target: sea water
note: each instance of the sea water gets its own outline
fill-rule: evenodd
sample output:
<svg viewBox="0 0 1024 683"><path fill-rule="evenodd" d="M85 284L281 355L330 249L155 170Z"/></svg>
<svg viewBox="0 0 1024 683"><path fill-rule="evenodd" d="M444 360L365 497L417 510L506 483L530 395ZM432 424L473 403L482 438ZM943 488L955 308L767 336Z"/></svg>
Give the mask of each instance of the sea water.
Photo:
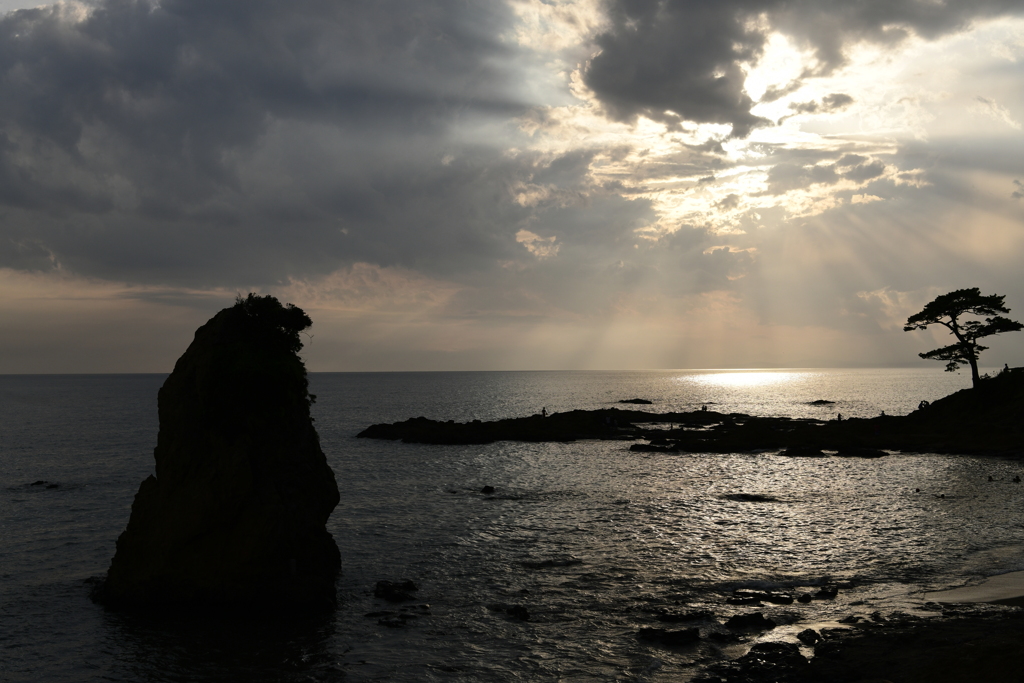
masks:
<svg viewBox="0 0 1024 683"><path fill-rule="evenodd" d="M625 441L437 446L357 439L354 435L370 424L419 416L460 421L617 406L620 399L645 398L654 413L711 406L717 411L821 418L897 415L969 385L969 378L932 369L747 371L374 373L311 374L314 413L324 452L338 479L341 501L327 525L343 555L336 613L315 619L162 618L116 613L88 601L89 578L104 574L139 484L152 470L157 429L156 394L164 375L0 376L0 681L442 681L623 680L684 681L713 660L742 653L743 644L667 647L637 639L637 632L666 612L711 611L720 619L754 609L724 604L734 588L759 587L812 592L827 582L843 586L837 600L757 608L781 624L759 639L789 639L807 625L833 624L843 615L923 609L922 593L1024 568L1024 486L1011 482L1024 468L1018 460L899 453L877 460L783 457L774 451L718 455L631 453ZM373 585L381 579L413 580L419 588L402 627L382 613L402 610L373 596ZM768 503L736 500L737 493L770 495ZM528 610L528 622L507 613L515 605Z"/></svg>

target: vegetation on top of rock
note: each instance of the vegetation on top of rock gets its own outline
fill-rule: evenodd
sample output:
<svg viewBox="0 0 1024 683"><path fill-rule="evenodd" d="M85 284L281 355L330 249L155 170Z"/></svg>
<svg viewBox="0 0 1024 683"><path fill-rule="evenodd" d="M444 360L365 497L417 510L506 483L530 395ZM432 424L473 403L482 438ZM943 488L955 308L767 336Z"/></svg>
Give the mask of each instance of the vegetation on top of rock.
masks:
<svg viewBox="0 0 1024 683"><path fill-rule="evenodd" d="M1002 333L1024 329L1021 323L996 315L1000 313L1008 313L1010 309L1004 306L1004 295L981 295L978 288L958 290L941 295L929 303L918 313L908 318L904 331L925 330L929 325L937 324L946 327L958 342L954 344L918 354L921 358L947 361L946 371L954 372L962 365L970 365L973 386L978 387L980 380L977 360L980 352L988 348L978 343L978 339ZM983 322L976 320L960 320L963 315L987 316Z"/></svg>

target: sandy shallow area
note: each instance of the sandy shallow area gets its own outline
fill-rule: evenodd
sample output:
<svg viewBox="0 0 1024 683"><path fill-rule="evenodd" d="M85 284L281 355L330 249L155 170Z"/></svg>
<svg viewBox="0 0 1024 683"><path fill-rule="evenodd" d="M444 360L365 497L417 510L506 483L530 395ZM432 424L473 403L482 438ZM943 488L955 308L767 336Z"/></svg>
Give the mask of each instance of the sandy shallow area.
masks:
<svg viewBox="0 0 1024 683"><path fill-rule="evenodd" d="M945 591L928 593L924 596L926 600L944 604L973 603L987 603L1020 606L1024 606L1024 571L1018 571L992 577L980 584Z"/></svg>

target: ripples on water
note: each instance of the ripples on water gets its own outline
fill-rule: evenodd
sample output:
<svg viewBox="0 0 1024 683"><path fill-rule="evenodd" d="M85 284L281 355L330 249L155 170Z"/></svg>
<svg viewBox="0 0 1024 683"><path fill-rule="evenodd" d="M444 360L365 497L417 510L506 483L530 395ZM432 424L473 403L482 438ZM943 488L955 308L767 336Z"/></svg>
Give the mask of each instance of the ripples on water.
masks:
<svg viewBox="0 0 1024 683"><path fill-rule="evenodd" d="M156 432L155 397L163 376L0 377L3 542L0 679L13 681L330 680L683 680L700 664L720 655L709 647L665 648L636 640L638 627L656 624L657 612L710 609L722 617L749 609L724 606L723 597L739 586L812 587L826 581L849 582L837 601L761 609L783 621L821 623L849 613L914 609L921 590L945 587L988 574L1024 568L1024 489L1008 481L1023 468L1017 461L899 454L879 460L783 458L773 453L704 456L630 453L623 442L430 446L353 439L368 424L422 414L439 419L491 419L539 412L608 406L621 398L655 399L654 410L691 409L712 402L724 412L806 416L898 414L963 386L965 378L925 371L822 371L750 377L737 373L482 373L312 375L316 423L343 496L329 523L345 558L338 613L326 619L293 623L166 621L105 612L88 601L82 581L105 571L140 481L151 471ZM365 613L396 608L371 596L375 581L413 578L430 613L392 630ZM528 608L532 620L519 622L503 611L514 604ZM762 494L776 501L748 502L728 497L735 493ZM26 486L39 478L61 484L55 489ZM838 403L824 409L805 405L821 397ZM765 635L770 639L794 631L782 627Z"/></svg>

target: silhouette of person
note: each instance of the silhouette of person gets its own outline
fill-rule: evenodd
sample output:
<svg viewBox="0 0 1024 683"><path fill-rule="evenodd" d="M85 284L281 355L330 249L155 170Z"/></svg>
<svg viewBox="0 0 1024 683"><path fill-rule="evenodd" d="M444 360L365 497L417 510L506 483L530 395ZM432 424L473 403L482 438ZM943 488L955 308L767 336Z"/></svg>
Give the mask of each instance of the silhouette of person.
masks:
<svg viewBox="0 0 1024 683"><path fill-rule="evenodd" d="M837 421L839 421L841 422L843 418L841 413L837 413Z"/></svg>
<svg viewBox="0 0 1024 683"><path fill-rule="evenodd" d="M543 407L542 410L542 417L545 417L546 419L547 413L546 407Z"/></svg>

